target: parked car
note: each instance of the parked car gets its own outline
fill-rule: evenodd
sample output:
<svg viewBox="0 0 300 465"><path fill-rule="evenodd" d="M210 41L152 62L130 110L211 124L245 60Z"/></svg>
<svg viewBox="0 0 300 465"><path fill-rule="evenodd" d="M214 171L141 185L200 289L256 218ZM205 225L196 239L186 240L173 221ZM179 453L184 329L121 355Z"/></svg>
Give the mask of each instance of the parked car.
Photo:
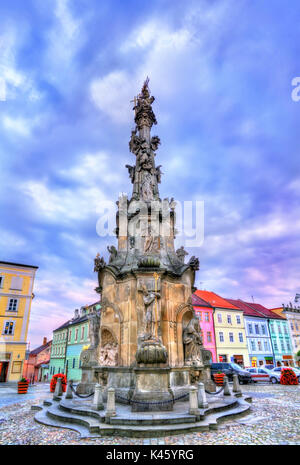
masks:
<svg viewBox="0 0 300 465"><path fill-rule="evenodd" d="M300 370L294 367L280 366L282 367L277 367L272 370L271 369L271 373L277 373L279 375L279 379L278 383L280 381L280 377L282 369L284 369L289 368L293 370L297 377L299 384L300 382Z"/></svg>
<svg viewBox="0 0 300 465"><path fill-rule="evenodd" d="M253 382L260 382L258 381L269 382L270 380L270 371L264 368L258 367L251 367L246 369L250 374L252 378Z"/></svg>
<svg viewBox="0 0 300 465"><path fill-rule="evenodd" d="M260 365L259 368L265 369L270 371L271 370L275 367L274 366L273 364L266 364L264 365Z"/></svg>
<svg viewBox="0 0 300 465"><path fill-rule="evenodd" d="M233 381L233 375L237 373L239 381L240 384L247 383L252 383L252 378L249 372L240 367L238 364L234 363L219 362L217 363L211 363L211 375L221 372L225 374L228 377L229 381Z"/></svg>

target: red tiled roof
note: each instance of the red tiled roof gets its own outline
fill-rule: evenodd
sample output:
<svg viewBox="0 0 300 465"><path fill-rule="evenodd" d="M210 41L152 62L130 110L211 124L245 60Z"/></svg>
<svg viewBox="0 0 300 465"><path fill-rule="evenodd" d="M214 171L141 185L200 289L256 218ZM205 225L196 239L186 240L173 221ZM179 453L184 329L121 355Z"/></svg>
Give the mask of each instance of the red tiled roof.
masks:
<svg viewBox="0 0 300 465"><path fill-rule="evenodd" d="M192 304L193 306L206 307L212 308L212 306L207 302L195 294L193 294L192 297Z"/></svg>
<svg viewBox="0 0 300 465"><path fill-rule="evenodd" d="M45 344L40 346L37 348L33 350L28 354L31 356L36 355L51 345L52 341L53 340L49 341Z"/></svg>
<svg viewBox="0 0 300 465"><path fill-rule="evenodd" d="M241 300L229 299L226 298L227 301L241 309L244 313L244 315L249 316L264 318L264 316L260 313L259 313L255 310L247 305L246 303Z"/></svg>
<svg viewBox="0 0 300 465"><path fill-rule="evenodd" d="M208 291L204 290L197 290L195 293L197 296L209 303L212 307L219 308L226 308L230 309L239 310L239 308L229 302L213 292Z"/></svg>
<svg viewBox="0 0 300 465"><path fill-rule="evenodd" d="M286 319L268 309L260 304L254 303L252 303L244 302L248 305L255 310L261 313L267 318L284 320Z"/></svg>
<svg viewBox="0 0 300 465"><path fill-rule="evenodd" d="M226 299L234 305L238 306L242 311L243 309L244 314L248 316L261 317L275 319L285 319L280 316L274 312L273 312L260 304L246 302L239 299L238 300L230 299Z"/></svg>

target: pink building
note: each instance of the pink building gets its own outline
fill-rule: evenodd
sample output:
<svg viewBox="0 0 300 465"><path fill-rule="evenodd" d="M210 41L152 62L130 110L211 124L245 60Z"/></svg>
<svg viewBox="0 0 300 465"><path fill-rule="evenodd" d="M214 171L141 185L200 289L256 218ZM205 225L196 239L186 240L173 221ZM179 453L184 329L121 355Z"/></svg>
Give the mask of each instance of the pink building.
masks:
<svg viewBox="0 0 300 465"><path fill-rule="evenodd" d="M192 296L192 304L194 308L195 312L199 319L202 332L203 344L205 348L211 351L212 355L212 361L217 362L216 348L214 326L213 311L213 307L209 303L204 301L201 297L197 296L197 290Z"/></svg>

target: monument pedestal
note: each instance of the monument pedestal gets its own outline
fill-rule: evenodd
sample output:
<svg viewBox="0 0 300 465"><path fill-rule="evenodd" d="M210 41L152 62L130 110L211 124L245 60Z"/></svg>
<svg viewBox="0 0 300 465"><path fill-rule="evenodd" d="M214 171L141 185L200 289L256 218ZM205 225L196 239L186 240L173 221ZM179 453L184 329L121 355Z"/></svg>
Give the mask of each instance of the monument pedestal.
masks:
<svg viewBox="0 0 300 465"><path fill-rule="evenodd" d="M136 383L133 395L131 400L132 402L132 412L158 411L169 411L173 410L173 394L170 388L170 372L171 370L168 366L167 368L151 367L147 366L135 368L134 370L136 378Z"/></svg>

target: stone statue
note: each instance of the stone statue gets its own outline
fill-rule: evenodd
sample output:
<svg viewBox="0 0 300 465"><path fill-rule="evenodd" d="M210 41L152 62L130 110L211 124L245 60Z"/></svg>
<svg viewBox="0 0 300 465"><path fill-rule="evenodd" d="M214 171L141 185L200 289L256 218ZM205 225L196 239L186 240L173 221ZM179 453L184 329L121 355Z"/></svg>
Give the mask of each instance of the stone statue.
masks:
<svg viewBox="0 0 300 465"><path fill-rule="evenodd" d="M160 183L161 183L161 176L163 173L161 171L161 166L163 165L158 165L160 166L156 167L156 172L157 182Z"/></svg>
<svg viewBox="0 0 300 465"><path fill-rule="evenodd" d="M99 343L99 333L100 327L101 315L100 311L94 310L88 315L89 323L89 327L90 349L94 349L98 347Z"/></svg>
<svg viewBox="0 0 300 465"><path fill-rule="evenodd" d="M188 263L188 264L192 269L196 271L199 270L200 264L199 259L194 256L192 256Z"/></svg>
<svg viewBox="0 0 300 465"><path fill-rule="evenodd" d="M101 276L102 272L106 265L106 262L105 262L103 257L100 257L99 253L97 253L96 257L94 260L94 272L97 272L98 274L98 286L95 290L97 291L95 292L101 293L102 287L101 280Z"/></svg>
<svg viewBox="0 0 300 465"><path fill-rule="evenodd" d="M183 331L184 356L186 364L194 364L192 365L202 364L201 349L203 346L201 335L201 330L198 318L193 317Z"/></svg>
<svg viewBox="0 0 300 465"><path fill-rule="evenodd" d="M117 256L117 252L118 254L116 247L112 245L111 247L107 246L107 249L110 254L109 263L111 263Z"/></svg>
<svg viewBox="0 0 300 465"><path fill-rule="evenodd" d="M186 254L187 256L188 254L189 253L185 251L183 246L180 247L180 248L176 250L176 254L181 263L184 264Z"/></svg>
<svg viewBox="0 0 300 465"><path fill-rule="evenodd" d="M118 344L116 343L108 343L104 345L106 346L100 348L100 351L99 362L101 366L116 366L118 362Z"/></svg>
<svg viewBox="0 0 300 465"><path fill-rule="evenodd" d="M145 329L144 340L151 339L155 337L155 326L158 321L156 323L156 318L154 308L154 303L155 305L156 298L160 298L160 292L149 291L145 285L143 285L143 299L145 310L145 315L146 325Z"/></svg>
<svg viewBox="0 0 300 465"><path fill-rule="evenodd" d="M153 152L154 152L159 148L157 147L161 144L160 139L158 136L153 136L150 141L150 147Z"/></svg>
<svg viewBox="0 0 300 465"><path fill-rule="evenodd" d="M154 186L151 173L147 171L143 171L142 173L141 192L142 199L145 201L149 201L153 200L153 190Z"/></svg>
<svg viewBox="0 0 300 465"><path fill-rule="evenodd" d="M124 166L128 169L129 175L130 178L132 183L134 183L135 173L135 166L132 166L127 164L127 165Z"/></svg>

